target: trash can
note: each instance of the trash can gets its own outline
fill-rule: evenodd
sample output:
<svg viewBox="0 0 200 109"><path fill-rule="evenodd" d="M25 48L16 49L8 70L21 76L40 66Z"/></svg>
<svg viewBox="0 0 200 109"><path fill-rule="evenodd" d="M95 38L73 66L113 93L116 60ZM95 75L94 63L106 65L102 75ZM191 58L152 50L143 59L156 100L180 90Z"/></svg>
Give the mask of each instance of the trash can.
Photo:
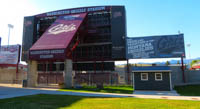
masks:
<svg viewBox="0 0 200 109"><path fill-rule="evenodd" d="M23 80L22 83L22 87L27 87L27 80Z"/></svg>
<svg viewBox="0 0 200 109"><path fill-rule="evenodd" d="M98 89L103 89L104 87L103 88L103 83L97 83L96 86Z"/></svg>

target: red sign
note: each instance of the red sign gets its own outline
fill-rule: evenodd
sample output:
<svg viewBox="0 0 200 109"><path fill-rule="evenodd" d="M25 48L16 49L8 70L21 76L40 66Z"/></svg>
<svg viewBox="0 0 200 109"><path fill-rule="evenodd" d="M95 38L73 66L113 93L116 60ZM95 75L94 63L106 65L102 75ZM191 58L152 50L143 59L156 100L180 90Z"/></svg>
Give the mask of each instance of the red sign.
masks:
<svg viewBox="0 0 200 109"><path fill-rule="evenodd" d="M30 49L30 58L32 58L36 56L37 55L43 55L38 57L41 58L47 58L51 59L52 58L56 58L55 55L57 54L62 55L60 54L64 55L65 51L64 53L65 50L69 45L71 41L75 35L84 19L87 13L84 13L80 14L76 14L72 15L60 16L45 32L41 37ZM58 54L57 52L58 50L59 52ZM55 50L56 52L54 52ZM62 50L62 54L61 52Z"/></svg>

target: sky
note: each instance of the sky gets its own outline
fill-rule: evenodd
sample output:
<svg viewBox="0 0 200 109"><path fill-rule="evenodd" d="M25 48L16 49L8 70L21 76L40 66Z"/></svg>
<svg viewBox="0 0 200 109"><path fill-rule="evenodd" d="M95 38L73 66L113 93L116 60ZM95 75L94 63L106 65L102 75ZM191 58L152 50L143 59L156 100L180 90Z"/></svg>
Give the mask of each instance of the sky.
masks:
<svg viewBox="0 0 200 109"><path fill-rule="evenodd" d="M0 0L0 36L2 39L2 45L8 45L8 24L14 25L14 27L10 32L10 44L22 44L23 24L24 16L30 16L41 13L63 9L81 7L89 6L110 5L124 5L126 9L127 27L127 36L130 37L151 36L156 35L163 35L178 34L178 30L179 32L184 33L186 56L186 58L195 58L200 57L200 51L198 48L200 45L200 4L200 0ZM186 45L188 44L192 45L189 47Z"/></svg>

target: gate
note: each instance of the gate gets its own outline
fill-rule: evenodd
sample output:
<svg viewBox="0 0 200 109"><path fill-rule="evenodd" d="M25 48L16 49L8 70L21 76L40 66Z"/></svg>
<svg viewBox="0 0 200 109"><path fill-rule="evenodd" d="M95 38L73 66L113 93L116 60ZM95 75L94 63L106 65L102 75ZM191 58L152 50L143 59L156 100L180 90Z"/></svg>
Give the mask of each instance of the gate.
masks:
<svg viewBox="0 0 200 109"><path fill-rule="evenodd" d="M63 83L64 81L63 72L54 73L48 72L46 73L38 73L38 84L54 84Z"/></svg>
<svg viewBox="0 0 200 109"><path fill-rule="evenodd" d="M118 84L118 74L114 73L110 73L109 72L105 73L76 73L75 76L75 81L77 84L81 84L85 83L89 85L90 83L91 85L94 84L101 83L106 84L110 84L110 85L114 84Z"/></svg>

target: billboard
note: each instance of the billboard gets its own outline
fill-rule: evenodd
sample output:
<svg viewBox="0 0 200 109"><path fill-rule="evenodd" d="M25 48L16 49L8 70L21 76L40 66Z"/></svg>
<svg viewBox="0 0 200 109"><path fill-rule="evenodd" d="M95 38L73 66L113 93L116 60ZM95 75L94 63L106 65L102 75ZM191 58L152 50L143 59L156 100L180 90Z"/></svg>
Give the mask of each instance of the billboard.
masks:
<svg viewBox="0 0 200 109"><path fill-rule="evenodd" d="M5 46L1 46L0 51L0 64L17 64L19 62L20 52L20 47L21 49L20 45L8 45L10 46L7 45Z"/></svg>
<svg viewBox="0 0 200 109"><path fill-rule="evenodd" d="M154 58L174 58L181 57L181 56L185 57L184 37L184 35L183 34L179 34L177 35L169 35L159 36L141 37L131 38L127 38L126 49L126 55L127 59L137 59Z"/></svg>

